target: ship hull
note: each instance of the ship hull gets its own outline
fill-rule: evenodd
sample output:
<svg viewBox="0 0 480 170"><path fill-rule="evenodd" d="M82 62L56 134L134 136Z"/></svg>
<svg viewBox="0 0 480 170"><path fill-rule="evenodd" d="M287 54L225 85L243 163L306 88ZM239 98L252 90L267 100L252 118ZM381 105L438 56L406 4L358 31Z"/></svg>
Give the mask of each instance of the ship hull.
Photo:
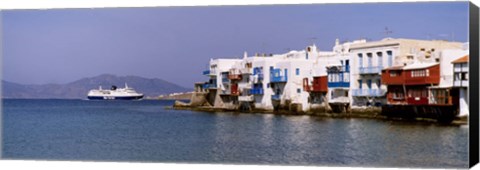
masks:
<svg viewBox="0 0 480 170"><path fill-rule="evenodd" d="M88 96L88 99L91 100L138 100L143 98L143 96Z"/></svg>

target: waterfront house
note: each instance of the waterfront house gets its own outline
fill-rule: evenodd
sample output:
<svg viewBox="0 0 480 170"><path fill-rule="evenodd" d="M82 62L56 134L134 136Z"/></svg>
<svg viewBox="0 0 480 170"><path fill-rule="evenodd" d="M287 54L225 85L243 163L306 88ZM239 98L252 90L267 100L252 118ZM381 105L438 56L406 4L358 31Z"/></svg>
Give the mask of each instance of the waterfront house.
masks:
<svg viewBox="0 0 480 170"><path fill-rule="evenodd" d="M308 101L310 109L318 109L325 110L329 108L328 103L328 78L326 68L328 64L334 63L334 56L333 52L319 52L316 59L312 60L312 67L310 71L312 73L309 75L304 77L302 83L303 87L303 91L305 91L309 93Z"/></svg>
<svg viewBox="0 0 480 170"><path fill-rule="evenodd" d="M379 41L375 41L355 44L351 45L350 50L352 67L351 72L352 80L351 84L352 92L352 103L353 107L370 106L376 105L377 106L382 105L387 103L387 98L386 94L387 89L386 85L390 83L382 83L382 70L389 67L393 75L401 68L410 70L417 69L416 66L422 67L418 63L440 63L438 52L444 49L460 49L463 44L456 42L451 42L434 40L430 41L423 40L386 38ZM419 62L411 67L414 62ZM406 66L408 67L403 68L402 66Z"/></svg>
<svg viewBox="0 0 480 170"><path fill-rule="evenodd" d="M227 106L226 103L232 103L231 97L221 97L220 94L224 95L226 94L230 94L232 88L228 80L228 76L229 72L233 65L242 61L239 59L211 59L207 70L203 71L203 74L209 77L208 82L205 82L203 89L208 89L208 93L206 98L209 104L217 108L221 108L231 106L231 104Z"/></svg>
<svg viewBox="0 0 480 170"><path fill-rule="evenodd" d="M272 104L275 109L282 109L296 111L305 111L309 109L309 105L308 101L309 93L303 90L303 77L311 77L312 64L311 60L317 57L310 52L304 50L302 51L291 51L283 55L283 58L279 58L279 60L275 65L268 68L270 75L270 87L273 93L271 96ZM316 51L316 46L308 46L312 51Z"/></svg>
<svg viewBox="0 0 480 170"><path fill-rule="evenodd" d="M388 104L417 105L428 104L428 87L432 85L438 85L440 81L440 65L437 63L415 63L410 65L404 66L396 66L384 69L382 72L382 78L381 80L384 85L387 85L387 100Z"/></svg>
<svg viewBox="0 0 480 170"><path fill-rule="evenodd" d="M327 74L327 86L328 88L327 97L330 108L335 112L345 112L349 109L351 105L352 99L350 84L352 78L350 74L351 70L351 65L352 57L350 54L350 47L354 44L361 43L365 43L365 40L360 40L352 42L347 42L340 44L338 39L337 39L333 48L333 62L330 62L325 66Z"/></svg>
<svg viewBox="0 0 480 170"><path fill-rule="evenodd" d="M470 56L466 55L453 61L452 62L454 68L453 72L454 76L453 87L459 91L459 96L458 100L459 106L459 116L467 116L469 113L468 105L469 101L468 95L469 77L468 73L469 67L468 61L469 61L468 57Z"/></svg>

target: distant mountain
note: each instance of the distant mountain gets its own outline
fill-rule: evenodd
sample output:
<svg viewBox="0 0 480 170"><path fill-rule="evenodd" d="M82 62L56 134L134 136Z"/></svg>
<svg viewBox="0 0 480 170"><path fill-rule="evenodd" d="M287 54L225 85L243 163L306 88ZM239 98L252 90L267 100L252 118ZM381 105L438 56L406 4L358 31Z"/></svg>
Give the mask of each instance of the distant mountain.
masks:
<svg viewBox="0 0 480 170"><path fill-rule="evenodd" d="M104 74L99 76L89 78L85 78L66 84L55 84L33 85L25 85L2 80L2 98L42 98L65 99L85 99L88 91L92 89L98 89L100 85L104 89L109 89L113 85L123 88L126 82L129 87L134 88L137 92L142 93L147 97L155 97L168 94L180 92L187 92L193 90L166 81L161 79L155 78L152 79L135 76L117 76L108 74Z"/></svg>

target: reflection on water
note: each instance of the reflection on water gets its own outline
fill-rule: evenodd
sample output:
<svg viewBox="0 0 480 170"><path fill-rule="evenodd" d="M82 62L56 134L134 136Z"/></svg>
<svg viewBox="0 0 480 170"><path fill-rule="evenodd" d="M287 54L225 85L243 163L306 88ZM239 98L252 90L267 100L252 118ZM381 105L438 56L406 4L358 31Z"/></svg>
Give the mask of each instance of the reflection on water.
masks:
<svg viewBox="0 0 480 170"><path fill-rule="evenodd" d="M443 126L420 123L362 119L336 119L305 116L282 116L267 114L206 113L176 110L164 110L164 107L173 104L168 101L112 102L99 102L68 100L4 100L3 107L3 156L8 159L43 159L165 162L222 163L249 164L276 164L350 166L427 167L465 168L468 163L468 127Z"/></svg>

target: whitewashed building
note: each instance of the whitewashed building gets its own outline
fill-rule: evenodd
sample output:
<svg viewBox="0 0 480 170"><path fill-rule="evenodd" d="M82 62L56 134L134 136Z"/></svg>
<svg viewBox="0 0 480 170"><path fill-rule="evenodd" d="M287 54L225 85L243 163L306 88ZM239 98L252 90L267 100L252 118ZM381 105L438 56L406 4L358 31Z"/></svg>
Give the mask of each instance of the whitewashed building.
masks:
<svg viewBox="0 0 480 170"><path fill-rule="evenodd" d="M203 89L198 82L195 89L207 93L206 98L209 104L216 108L241 109L249 109L253 108L267 110L281 109L295 111L307 111L313 108L321 107L343 112L350 107L361 107L369 105L380 105L386 103L385 95L387 88L381 81L382 70L397 66L402 67L412 65L416 63L442 63L442 67L451 67L441 71L445 76L443 83L436 87L441 88L445 83L453 85L453 78L448 81L448 74L453 75L453 66L449 63L458 55L463 54L461 43L441 41L430 41L386 38L380 41L368 42L364 40L358 40L351 42L340 43L337 38L332 51L319 51L315 45L308 46L303 51L292 51L282 54L256 54L249 57L245 51L242 59L211 59L207 70L203 73L209 77L209 81L203 84ZM334 106L339 106L340 110L335 110ZM446 62L448 66L444 66Z"/></svg>

